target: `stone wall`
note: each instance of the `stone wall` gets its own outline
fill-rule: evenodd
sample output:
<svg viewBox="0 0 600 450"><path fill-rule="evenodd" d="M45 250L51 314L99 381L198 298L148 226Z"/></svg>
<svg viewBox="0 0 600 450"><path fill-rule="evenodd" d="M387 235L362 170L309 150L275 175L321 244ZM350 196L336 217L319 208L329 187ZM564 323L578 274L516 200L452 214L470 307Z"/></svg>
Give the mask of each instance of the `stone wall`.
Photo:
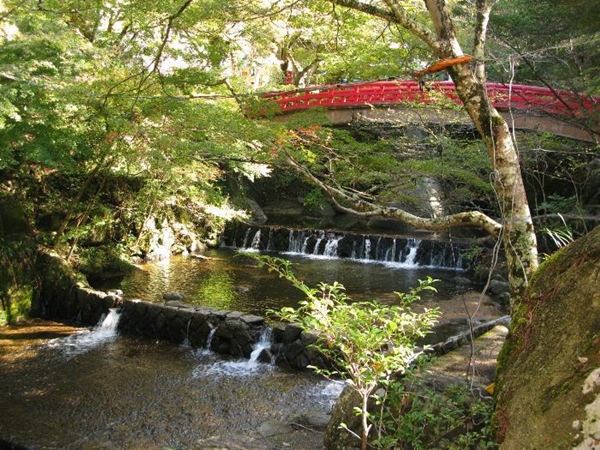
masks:
<svg viewBox="0 0 600 450"><path fill-rule="evenodd" d="M121 331L169 341L179 345L185 342L196 348L208 348L217 353L239 357L249 358L261 336L265 332L267 325L263 317L246 314L236 311L228 311L190 305L177 301L168 301L164 305L138 300L124 300L119 325ZM273 327L273 344L258 357L262 361L273 361L278 365L305 371L309 365L322 367L326 364L324 358L310 346L316 340L316 336L304 332L296 324L280 324Z"/></svg>
<svg viewBox="0 0 600 450"><path fill-rule="evenodd" d="M72 267L58 255L46 249L39 248L36 263L36 272L38 276L38 286L32 302L30 316L58 320L64 320L89 325L96 324L109 309L119 305L120 301L118 296L95 290L90 287L82 276L74 271Z"/></svg>
<svg viewBox="0 0 600 450"><path fill-rule="evenodd" d="M132 299L123 300L117 295L95 290L58 255L40 248L36 266L39 277L39 289L32 305L31 316L79 323L83 325L95 325L112 308L122 308L118 329L122 332L168 341L178 345L186 342L194 348L209 348L215 352L232 356L249 358L257 343L267 327L264 318L235 311L227 311L189 305L178 301L169 301L161 304ZM258 358L263 361L274 361L278 364L298 370L306 370L308 365L323 366L326 361L309 345L315 342L316 337L303 332L298 326L291 324L280 324L273 328L273 345Z"/></svg>

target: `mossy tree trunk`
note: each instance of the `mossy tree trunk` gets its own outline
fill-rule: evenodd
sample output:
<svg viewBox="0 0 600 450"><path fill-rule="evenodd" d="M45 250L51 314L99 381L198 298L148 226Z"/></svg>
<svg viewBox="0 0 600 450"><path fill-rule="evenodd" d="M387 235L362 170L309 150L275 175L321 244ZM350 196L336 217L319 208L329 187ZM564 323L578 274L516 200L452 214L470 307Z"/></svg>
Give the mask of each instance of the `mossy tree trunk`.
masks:
<svg viewBox="0 0 600 450"><path fill-rule="evenodd" d="M537 241L522 177L517 149L508 125L496 109L491 105L486 93L484 56L487 28L491 7L490 0L476 0L473 5L476 22L473 32L474 40L472 52L476 56L472 66L465 64L452 66L447 69L455 84L457 93L472 121L480 133L493 166L491 178L497 197L502 217L502 225L496 225L492 219L472 212L441 219L427 219L419 218L386 208L378 208L376 213L399 218L409 224L432 230L439 230L442 223L445 228L462 225L478 226L501 238L506 254L510 282L514 299L518 299L524 291L531 276L538 266ZM448 59L463 56L463 52L455 31L449 6L445 0L424 0L432 28L423 24L397 0L382 0L382 4L368 4L355 0L329 0L333 3L366 13L400 25L419 38L430 48L437 58Z"/></svg>

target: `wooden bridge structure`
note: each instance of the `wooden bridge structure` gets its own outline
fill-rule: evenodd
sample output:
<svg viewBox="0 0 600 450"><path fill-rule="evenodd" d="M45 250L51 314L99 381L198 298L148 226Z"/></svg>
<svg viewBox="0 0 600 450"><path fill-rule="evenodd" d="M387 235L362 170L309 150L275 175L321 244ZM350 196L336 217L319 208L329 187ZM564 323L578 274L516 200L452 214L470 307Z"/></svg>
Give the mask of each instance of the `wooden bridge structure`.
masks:
<svg viewBox="0 0 600 450"><path fill-rule="evenodd" d="M316 86L290 91L271 92L263 94L263 98L278 104L278 113L287 114L314 108L323 108L333 124L349 123L362 120L387 121L439 123L468 122L467 114L460 108L462 104L451 81L419 83L415 81L392 80ZM600 97L591 97L571 92L551 89L544 87L495 83L487 83L487 92L492 104L507 120L510 127L548 132L557 135L585 141L598 142L600 137ZM590 128L589 123L596 124Z"/></svg>

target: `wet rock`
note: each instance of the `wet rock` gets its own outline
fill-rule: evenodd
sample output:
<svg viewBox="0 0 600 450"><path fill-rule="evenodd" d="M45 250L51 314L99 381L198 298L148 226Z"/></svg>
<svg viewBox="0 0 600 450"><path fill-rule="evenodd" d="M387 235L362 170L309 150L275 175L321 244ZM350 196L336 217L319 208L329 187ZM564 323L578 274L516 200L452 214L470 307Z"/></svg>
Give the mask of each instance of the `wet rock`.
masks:
<svg viewBox="0 0 600 450"><path fill-rule="evenodd" d="M246 324L255 326L264 324L264 318L259 316L245 314L240 317L241 320L246 323Z"/></svg>
<svg viewBox="0 0 600 450"><path fill-rule="evenodd" d="M304 352L302 352L297 356L293 362L292 366L297 369L300 370L304 370L308 368L311 364L311 360L308 355Z"/></svg>
<svg viewBox="0 0 600 450"><path fill-rule="evenodd" d="M498 301L503 305L505 306L509 306L510 304L511 296L510 292L503 292L497 296Z"/></svg>
<svg viewBox="0 0 600 450"><path fill-rule="evenodd" d="M275 420L269 420L260 425L257 431L260 435L265 438L270 437L277 435L286 434L292 431L289 425L279 422Z"/></svg>
<svg viewBox="0 0 600 450"><path fill-rule="evenodd" d="M113 294L109 294L105 297L105 301L110 302L110 307L108 308L113 308L122 306L123 302L123 301L122 297Z"/></svg>
<svg viewBox="0 0 600 450"><path fill-rule="evenodd" d="M303 329L298 325L294 324L290 324L285 327L283 333L283 337L282 339L284 344L291 344L301 337Z"/></svg>
<svg viewBox="0 0 600 450"><path fill-rule="evenodd" d="M284 354L286 358L290 363L296 359L304 350L304 347L299 340L298 340L284 347Z"/></svg>
<svg viewBox="0 0 600 450"><path fill-rule="evenodd" d="M510 295L510 285L508 282L499 280L491 280L489 286L488 291L491 295L496 296L498 296L504 293L509 293Z"/></svg>
<svg viewBox="0 0 600 450"><path fill-rule="evenodd" d="M302 344L306 347L316 343L318 340L318 336L314 334L310 333L306 333L304 331L301 335L300 339Z"/></svg>
<svg viewBox="0 0 600 450"><path fill-rule="evenodd" d="M305 411L291 419L292 423L296 423L317 429L325 429L327 426L332 416L320 410L308 410L310 411Z"/></svg>
<svg viewBox="0 0 600 450"><path fill-rule="evenodd" d="M273 354L270 349L266 348L259 353L257 360L259 362L269 364L273 361Z"/></svg>
<svg viewBox="0 0 600 450"><path fill-rule="evenodd" d="M192 307L188 304L184 303L180 301L174 300L170 300L165 303L165 306L175 308L190 308Z"/></svg>
<svg viewBox="0 0 600 450"><path fill-rule="evenodd" d="M453 279L456 285L461 286L469 286L473 283L472 282L469 278L457 276Z"/></svg>
<svg viewBox="0 0 600 450"><path fill-rule="evenodd" d="M167 301L172 300L181 300L185 298L185 296L183 293L177 292L170 292L163 294L163 299Z"/></svg>
<svg viewBox="0 0 600 450"><path fill-rule="evenodd" d="M233 288L235 291L243 293L251 291L249 286L241 285L237 285L239 286L234 286L234 288Z"/></svg>
<svg viewBox="0 0 600 450"><path fill-rule="evenodd" d="M243 313L236 311L232 311L227 314L227 319L239 319L242 317Z"/></svg>
<svg viewBox="0 0 600 450"><path fill-rule="evenodd" d="M324 447L330 450L347 450L356 449L359 447L357 439L346 430L341 427L342 422L350 429L360 434L360 430L361 422L360 417L355 414L354 408L360 406L361 402L360 396L352 386L347 386L343 391L333 409L331 418L326 429L324 439Z"/></svg>
<svg viewBox="0 0 600 450"><path fill-rule="evenodd" d="M211 260L212 258L204 256L204 255L196 253L191 253L190 256L191 258L201 260Z"/></svg>
<svg viewBox="0 0 600 450"><path fill-rule="evenodd" d="M237 319L223 321L216 329L211 347L220 353L228 353L235 357L249 357L253 349L253 340L249 332L247 324Z"/></svg>

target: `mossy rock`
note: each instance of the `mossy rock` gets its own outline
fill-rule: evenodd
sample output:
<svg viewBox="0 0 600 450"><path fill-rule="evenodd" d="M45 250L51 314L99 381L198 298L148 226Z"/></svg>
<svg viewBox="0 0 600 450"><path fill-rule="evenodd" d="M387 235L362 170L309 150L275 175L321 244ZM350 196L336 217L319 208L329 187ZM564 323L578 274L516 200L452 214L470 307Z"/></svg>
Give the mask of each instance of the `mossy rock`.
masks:
<svg viewBox="0 0 600 450"><path fill-rule="evenodd" d="M513 328L500 356L496 389L496 408L494 420L498 439L506 450L519 449L572 448L580 443L585 436L572 424L586 420L586 408L600 392L583 393L583 385L587 376L600 365L600 227L596 227L593 231L551 257L536 272L526 293L517 305L513 318Z"/></svg>

